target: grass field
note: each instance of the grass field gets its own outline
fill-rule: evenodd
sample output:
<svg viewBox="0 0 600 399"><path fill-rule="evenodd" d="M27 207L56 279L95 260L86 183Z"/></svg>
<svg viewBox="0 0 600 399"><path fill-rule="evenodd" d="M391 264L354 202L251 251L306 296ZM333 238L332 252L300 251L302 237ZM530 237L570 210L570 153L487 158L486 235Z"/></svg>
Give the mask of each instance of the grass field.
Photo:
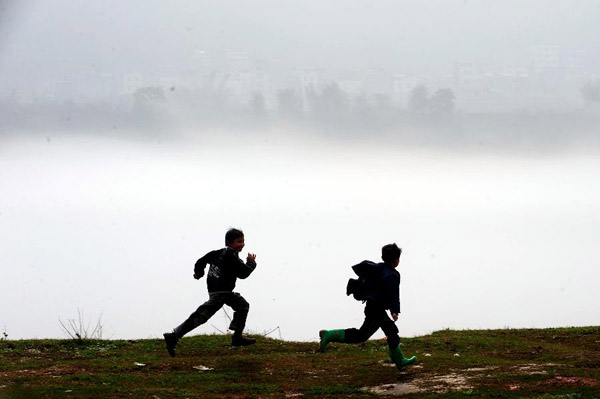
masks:
<svg viewBox="0 0 600 399"><path fill-rule="evenodd" d="M0 340L0 398L148 398L152 399L191 398L368 398L401 396L408 398L497 398L501 397L553 399L600 398L600 326L582 328L439 331L426 336L403 339L403 351L408 356L417 355L417 364L400 372L388 361L386 341L372 341L359 345L330 344L327 353L319 354L317 342L288 342L257 336L258 344L243 348L229 347L230 337L223 335L194 336L180 340L176 358L168 357L162 340L93 340L80 343L70 340Z"/></svg>

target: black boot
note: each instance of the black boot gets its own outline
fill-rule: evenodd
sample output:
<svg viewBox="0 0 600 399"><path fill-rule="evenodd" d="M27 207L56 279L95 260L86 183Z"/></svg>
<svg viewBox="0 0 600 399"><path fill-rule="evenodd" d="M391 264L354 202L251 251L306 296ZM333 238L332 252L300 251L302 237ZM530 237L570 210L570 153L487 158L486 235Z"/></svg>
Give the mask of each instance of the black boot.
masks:
<svg viewBox="0 0 600 399"><path fill-rule="evenodd" d="M241 333L234 333L232 337L232 341L231 345L234 346L246 346L251 345L256 343L256 340L252 338L248 338L244 337Z"/></svg>
<svg viewBox="0 0 600 399"><path fill-rule="evenodd" d="M164 333L163 335L167 350L170 356L175 357L175 350L176 344L177 346L178 339L175 333Z"/></svg>

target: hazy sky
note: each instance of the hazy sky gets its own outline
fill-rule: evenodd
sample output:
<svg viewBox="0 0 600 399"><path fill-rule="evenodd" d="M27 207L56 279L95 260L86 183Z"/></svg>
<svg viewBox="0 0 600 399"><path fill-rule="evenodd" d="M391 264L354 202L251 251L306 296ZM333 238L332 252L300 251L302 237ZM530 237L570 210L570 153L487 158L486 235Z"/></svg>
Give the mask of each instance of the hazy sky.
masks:
<svg viewBox="0 0 600 399"><path fill-rule="evenodd" d="M587 68L599 68L600 2L589 0L508 0L499 2L466 0L422 1L388 1L367 2L360 0L330 1L180 1L93 1L43 0L32 2L3 0L0 10L0 70L23 77L45 76L52 78L83 72L137 71L150 72L172 67L178 70L193 63L193 51L246 51L265 61L275 71L298 67L314 66L333 69L374 67L413 73L450 73L455 61L469 61L484 64L528 64L532 47L538 45L558 45L563 54L579 56Z"/></svg>

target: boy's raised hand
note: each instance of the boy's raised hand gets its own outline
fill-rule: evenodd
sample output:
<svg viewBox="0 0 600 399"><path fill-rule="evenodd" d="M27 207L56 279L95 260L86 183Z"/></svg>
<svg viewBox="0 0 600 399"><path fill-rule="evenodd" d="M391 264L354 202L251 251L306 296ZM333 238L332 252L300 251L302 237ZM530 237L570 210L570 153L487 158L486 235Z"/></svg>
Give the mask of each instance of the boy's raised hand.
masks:
<svg viewBox="0 0 600 399"><path fill-rule="evenodd" d="M255 261L256 257L256 254L250 253L248 253L247 257L247 261Z"/></svg>
<svg viewBox="0 0 600 399"><path fill-rule="evenodd" d="M391 313L391 316L394 321L397 321L398 319L398 314L394 313Z"/></svg>

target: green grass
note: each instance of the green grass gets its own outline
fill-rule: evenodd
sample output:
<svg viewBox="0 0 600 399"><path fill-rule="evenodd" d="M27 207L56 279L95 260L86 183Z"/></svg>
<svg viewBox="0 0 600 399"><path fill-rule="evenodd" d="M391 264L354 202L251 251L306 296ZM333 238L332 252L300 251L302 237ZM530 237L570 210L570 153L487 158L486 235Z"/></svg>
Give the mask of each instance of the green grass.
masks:
<svg viewBox="0 0 600 399"><path fill-rule="evenodd" d="M396 384L400 388L409 386L418 387L418 391L406 394L406 398L501 398L573 399L600 398L600 327L581 328L438 331L426 336L402 339L405 355L417 354L417 365L400 372L389 364L386 342L379 340L357 345L330 344L326 354L318 354L318 343L288 342L259 337L256 345L244 348L229 347L230 337L222 335L193 336L180 341L176 358L168 357L162 340L109 341L102 340L86 341L80 344L69 340L0 340L0 398L200 398L370 398L379 396L368 387ZM212 370L198 371L194 366L205 366Z"/></svg>

